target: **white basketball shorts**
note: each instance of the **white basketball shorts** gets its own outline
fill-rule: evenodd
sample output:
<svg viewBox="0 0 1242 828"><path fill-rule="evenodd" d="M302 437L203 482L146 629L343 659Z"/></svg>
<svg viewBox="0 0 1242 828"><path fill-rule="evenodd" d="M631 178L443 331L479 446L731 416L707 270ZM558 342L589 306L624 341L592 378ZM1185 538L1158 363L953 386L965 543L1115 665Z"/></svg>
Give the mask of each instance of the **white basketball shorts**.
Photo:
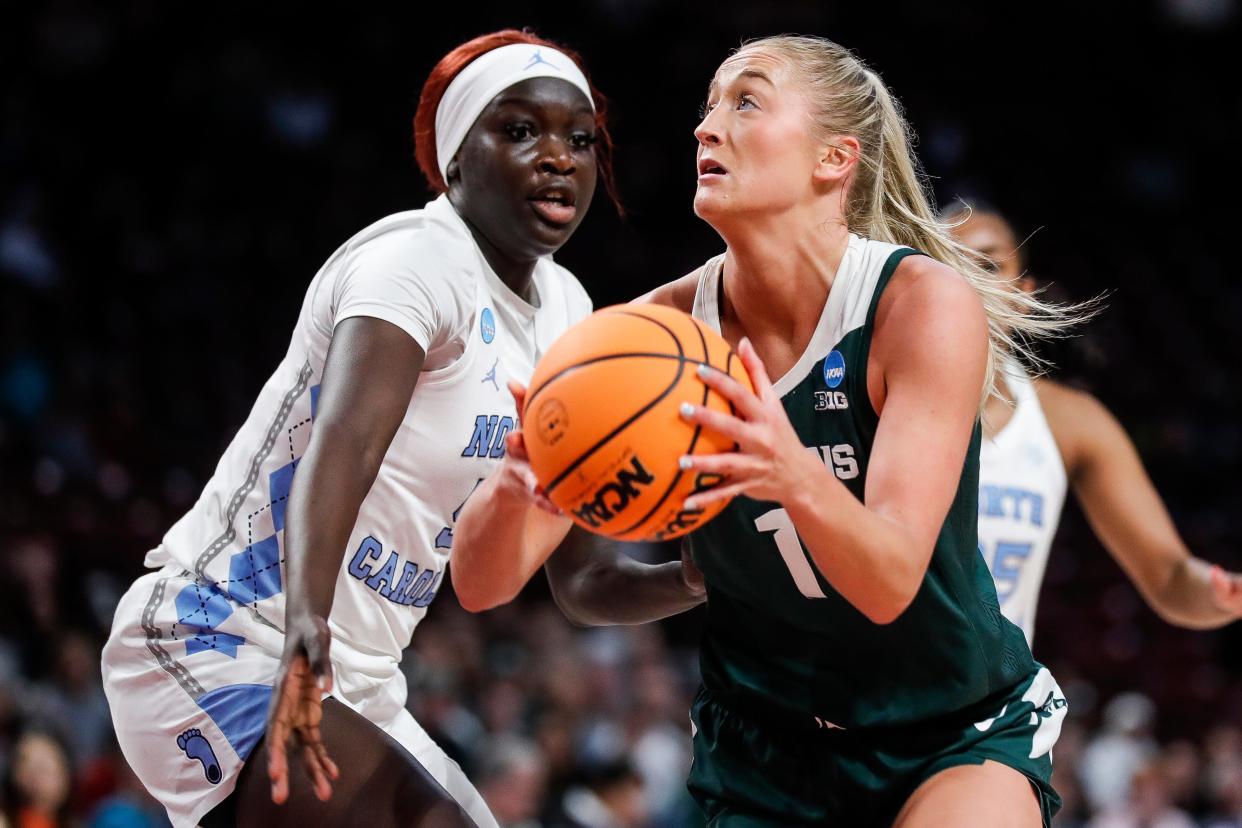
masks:
<svg viewBox="0 0 1242 828"><path fill-rule="evenodd" d="M151 794L163 804L175 828L190 828L234 790L239 772L264 733L269 704L283 646L283 633L245 606L232 601L224 592L196 584L193 574L171 565L137 579L120 601L102 659L103 680L117 736L125 758ZM466 811L480 828L498 828L497 822L462 769L437 746L405 708L407 689L405 678L398 670L389 681L356 693L334 691L332 695L397 740ZM339 673L338 642L333 641L333 668Z"/></svg>

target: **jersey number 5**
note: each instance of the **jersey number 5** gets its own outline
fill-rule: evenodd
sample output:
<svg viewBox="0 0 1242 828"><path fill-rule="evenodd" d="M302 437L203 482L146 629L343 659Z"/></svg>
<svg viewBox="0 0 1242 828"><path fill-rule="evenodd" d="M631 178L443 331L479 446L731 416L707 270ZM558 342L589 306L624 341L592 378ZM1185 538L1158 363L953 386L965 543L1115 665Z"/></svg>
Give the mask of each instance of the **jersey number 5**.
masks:
<svg viewBox="0 0 1242 828"><path fill-rule="evenodd" d="M984 555L985 562L989 564L997 590L999 602L1003 605L1015 592L1024 566L1034 547L1031 543L1018 543L997 541L993 555L989 557L986 550L981 546L980 548Z"/></svg>
<svg viewBox="0 0 1242 828"><path fill-rule="evenodd" d="M772 532L778 550L797 587L804 597L814 599L827 597L821 588L792 521L786 510L781 507L765 513L755 520L756 529L762 532Z"/></svg>

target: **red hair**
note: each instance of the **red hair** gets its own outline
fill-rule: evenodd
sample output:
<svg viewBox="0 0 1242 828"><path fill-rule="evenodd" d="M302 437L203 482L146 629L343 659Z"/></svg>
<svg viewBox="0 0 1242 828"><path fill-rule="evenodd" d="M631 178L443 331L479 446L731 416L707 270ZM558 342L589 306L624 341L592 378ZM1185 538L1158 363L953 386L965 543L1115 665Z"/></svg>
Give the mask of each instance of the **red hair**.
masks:
<svg viewBox="0 0 1242 828"><path fill-rule="evenodd" d="M505 29L477 37L453 49L438 62L423 85L413 124L416 161L432 190L443 194L448 186L439 172L435 138L435 112L448 86L461 70L480 55L502 46L518 43L545 46L561 52L573 60L587 77L595 107L595 121L597 140L594 146L600 175L606 192L619 212L623 211L616 187L613 170L614 145L607 127L607 100L591 82L583 61L575 51L541 37L528 30Z"/></svg>

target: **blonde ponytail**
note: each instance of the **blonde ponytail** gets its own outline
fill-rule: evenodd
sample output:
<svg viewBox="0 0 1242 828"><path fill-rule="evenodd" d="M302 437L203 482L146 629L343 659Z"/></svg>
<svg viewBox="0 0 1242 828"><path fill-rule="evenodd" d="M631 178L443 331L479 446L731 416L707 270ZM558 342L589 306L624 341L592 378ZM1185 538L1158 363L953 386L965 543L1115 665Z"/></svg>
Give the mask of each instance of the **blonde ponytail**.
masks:
<svg viewBox="0 0 1242 828"><path fill-rule="evenodd" d="M824 141L842 133L857 137L861 147L854 180L846 202L845 219L851 232L876 240L912 247L953 268L973 287L982 302L989 324L989 359L979 411L996 388L997 373L1008 358L1015 358L1037 370L1047 364L1030 349L1033 341L1060 336L1095 313L1097 302L1064 305L1048 302L1020 290L1016 284L1003 281L982 267L976 253L953 238L951 231L959 222L941 221L933 210L926 177L912 149L913 135L899 102L893 97L882 80L847 49L831 41L818 37L782 35L747 42L739 51L739 55L753 50L782 57L793 66L815 110L814 128Z"/></svg>

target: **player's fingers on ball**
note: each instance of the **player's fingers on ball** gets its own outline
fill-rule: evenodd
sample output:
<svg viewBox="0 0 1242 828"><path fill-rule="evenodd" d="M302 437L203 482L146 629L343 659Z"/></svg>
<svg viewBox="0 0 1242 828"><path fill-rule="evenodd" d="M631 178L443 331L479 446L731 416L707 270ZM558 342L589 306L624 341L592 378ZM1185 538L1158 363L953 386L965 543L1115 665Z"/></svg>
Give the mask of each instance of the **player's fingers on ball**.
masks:
<svg viewBox="0 0 1242 828"><path fill-rule="evenodd" d="M522 432L519 430L515 430L506 435L506 448L507 456L522 462L529 462L529 457Z"/></svg>
<svg viewBox="0 0 1242 828"><path fill-rule="evenodd" d="M523 469L522 476L523 486L531 498L532 502L539 508L552 514L560 516L561 511L547 496L532 470L528 466Z"/></svg>
<svg viewBox="0 0 1242 828"><path fill-rule="evenodd" d="M739 344L738 353L755 389L755 394L761 398L765 398L772 386L770 379L763 364L748 337L743 337Z"/></svg>
<svg viewBox="0 0 1242 828"><path fill-rule="evenodd" d="M688 402L683 402L680 407L679 412L682 417L688 421L697 423L739 443L747 442L751 436L746 423L737 417Z"/></svg>
<svg viewBox="0 0 1242 828"><path fill-rule="evenodd" d="M733 404L734 408L747 419L754 419L763 412L759 399L747 388L728 374L705 364L700 364L696 372L700 379L707 385Z"/></svg>
<svg viewBox="0 0 1242 828"><path fill-rule="evenodd" d="M721 485L696 494L685 500L683 507L688 510L700 509L719 501L730 499L744 492L752 484L748 479Z"/></svg>
<svg viewBox="0 0 1242 828"><path fill-rule="evenodd" d="M563 511L540 491L537 489L534 493L534 501L535 505L544 511L556 516L563 516Z"/></svg>
<svg viewBox="0 0 1242 828"><path fill-rule="evenodd" d="M753 458L734 452L724 452L715 454L703 455L684 455L679 458L679 468L687 471L691 470L729 476L748 473L756 471L758 464Z"/></svg>
<svg viewBox="0 0 1242 828"><path fill-rule="evenodd" d="M522 467L520 474L522 485L532 498L537 498L543 494L543 490L540 486L539 482L532 469L527 465Z"/></svg>
<svg viewBox="0 0 1242 828"><path fill-rule="evenodd" d="M526 394L526 387L519 383L513 380L509 380L506 384L515 401L518 412L520 417L523 411Z"/></svg>

